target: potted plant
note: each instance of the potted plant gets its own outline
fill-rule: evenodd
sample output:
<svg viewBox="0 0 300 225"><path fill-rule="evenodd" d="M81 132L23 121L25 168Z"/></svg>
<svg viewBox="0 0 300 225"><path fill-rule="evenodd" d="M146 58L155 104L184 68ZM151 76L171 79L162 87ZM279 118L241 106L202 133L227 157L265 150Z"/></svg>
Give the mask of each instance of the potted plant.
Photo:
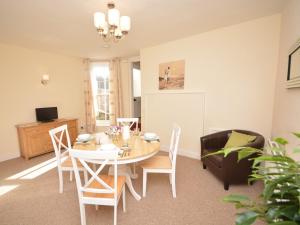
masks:
<svg viewBox="0 0 300 225"><path fill-rule="evenodd" d="M268 149L263 150L246 147L230 148L224 149L212 154L224 154L224 158L233 151L238 151L238 160L249 158L249 160L254 160L252 174L249 179L249 182L257 181L259 180L264 182L264 187L263 191L257 200L252 200L248 197L243 195L237 195L233 194L225 197L223 201L233 203L238 211L236 218L236 225L250 225L259 220L263 221L267 224L272 225L300 225L300 164L286 154L286 146L289 142L282 138L276 138L275 140L277 147L273 147ZM297 147L292 151L296 153L300 152L300 148ZM300 138L300 133L293 133L298 138ZM255 157L250 157L255 153L257 153Z"/></svg>

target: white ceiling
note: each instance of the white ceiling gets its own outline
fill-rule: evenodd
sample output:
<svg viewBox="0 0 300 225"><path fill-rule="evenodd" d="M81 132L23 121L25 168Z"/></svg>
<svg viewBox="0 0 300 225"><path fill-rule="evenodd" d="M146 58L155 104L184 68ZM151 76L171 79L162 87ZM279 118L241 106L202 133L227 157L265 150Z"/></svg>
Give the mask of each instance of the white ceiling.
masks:
<svg viewBox="0 0 300 225"><path fill-rule="evenodd" d="M106 7L107 1L99 0L0 0L0 42L75 56L102 59L107 59L113 57L124 57L138 55L139 49L150 46L196 34L220 27L234 24L260 17L271 15L282 11L286 0L115 0L116 6L120 11L122 15L127 15L131 17L132 21L132 30L126 38L117 44L113 44L108 48L103 47L105 44L97 34L93 24L93 13L96 11L106 11Z"/></svg>

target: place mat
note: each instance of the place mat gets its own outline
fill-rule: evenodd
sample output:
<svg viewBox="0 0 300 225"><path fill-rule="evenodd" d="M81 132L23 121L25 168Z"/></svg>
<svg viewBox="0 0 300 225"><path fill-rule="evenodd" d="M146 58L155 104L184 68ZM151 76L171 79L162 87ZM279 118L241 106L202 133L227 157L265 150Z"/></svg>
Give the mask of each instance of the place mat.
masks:
<svg viewBox="0 0 300 225"><path fill-rule="evenodd" d="M80 150L95 150L97 149L96 144L95 142L91 141L90 142L84 143L75 142L74 144L73 149Z"/></svg>

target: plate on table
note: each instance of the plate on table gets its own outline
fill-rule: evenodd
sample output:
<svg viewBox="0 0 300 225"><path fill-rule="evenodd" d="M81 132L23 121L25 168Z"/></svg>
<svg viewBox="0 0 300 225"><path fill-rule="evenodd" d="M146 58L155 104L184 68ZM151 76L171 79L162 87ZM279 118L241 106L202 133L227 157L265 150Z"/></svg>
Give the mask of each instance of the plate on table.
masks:
<svg viewBox="0 0 300 225"><path fill-rule="evenodd" d="M123 153L123 150L122 150L115 145L113 144L102 144L98 149L98 150L105 151L117 150L119 155Z"/></svg>
<svg viewBox="0 0 300 225"><path fill-rule="evenodd" d="M93 139L93 136L90 134L80 134L76 139L77 143L78 142L84 143L89 141Z"/></svg>
<svg viewBox="0 0 300 225"><path fill-rule="evenodd" d="M147 141L155 141L159 140L159 136L157 134L153 133L145 133L143 137L144 140Z"/></svg>
<svg viewBox="0 0 300 225"><path fill-rule="evenodd" d="M99 149L102 150L108 151L109 150L115 150L119 148L115 145L110 143L108 144L102 144Z"/></svg>

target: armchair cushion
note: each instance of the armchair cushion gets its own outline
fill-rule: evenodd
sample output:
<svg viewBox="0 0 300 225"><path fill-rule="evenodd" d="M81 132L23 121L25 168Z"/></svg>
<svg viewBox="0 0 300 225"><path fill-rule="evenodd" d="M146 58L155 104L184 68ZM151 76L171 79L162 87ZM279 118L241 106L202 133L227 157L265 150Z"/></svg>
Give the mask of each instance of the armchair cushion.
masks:
<svg viewBox="0 0 300 225"><path fill-rule="evenodd" d="M244 146L253 141L256 139L256 136L249 135L241 133L234 131L233 130L225 146L225 148L236 147Z"/></svg>

